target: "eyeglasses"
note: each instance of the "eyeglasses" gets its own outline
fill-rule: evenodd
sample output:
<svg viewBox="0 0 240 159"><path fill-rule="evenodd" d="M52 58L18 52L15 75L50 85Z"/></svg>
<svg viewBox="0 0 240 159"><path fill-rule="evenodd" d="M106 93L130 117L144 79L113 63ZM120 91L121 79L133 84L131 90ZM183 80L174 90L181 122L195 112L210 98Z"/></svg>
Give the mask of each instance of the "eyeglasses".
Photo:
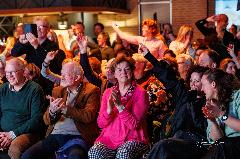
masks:
<svg viewBox="0 0 240 159"><path fill-rule="evenodd" d="M18 70L12 71L5 71L5 74L8 75L13 75L22 70L25 70L23 68Z"/></svg>
<svg viewBox="0 0 240 159"><path fill-rule="evenodd" d="M38 28L37 29L49 28L47 27L49 26L40 25L36 27Z"/></svg>

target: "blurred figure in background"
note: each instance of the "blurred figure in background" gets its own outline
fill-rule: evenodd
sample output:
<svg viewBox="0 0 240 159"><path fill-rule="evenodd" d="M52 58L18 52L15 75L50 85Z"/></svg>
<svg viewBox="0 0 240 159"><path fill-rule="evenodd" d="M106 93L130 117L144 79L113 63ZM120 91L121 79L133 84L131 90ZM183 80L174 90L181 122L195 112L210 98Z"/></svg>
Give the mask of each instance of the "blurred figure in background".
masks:
<svg viewBox="0 0 240 159"><path fill-rule="evenodd" d="M182 54L186 54L190 55L193 59L195 56L195 51L192 47L191 43L193 36L193 28L189 25L184 25L180 27L176 40L172 41L169 46L169 49L173 51L176 55Z"/></svg>

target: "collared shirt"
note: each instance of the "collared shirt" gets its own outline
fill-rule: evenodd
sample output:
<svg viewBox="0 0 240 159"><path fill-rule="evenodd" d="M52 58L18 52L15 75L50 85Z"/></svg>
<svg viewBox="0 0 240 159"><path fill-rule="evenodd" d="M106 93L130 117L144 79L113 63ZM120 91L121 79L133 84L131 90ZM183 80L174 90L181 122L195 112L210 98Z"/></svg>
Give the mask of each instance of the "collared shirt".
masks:
<svg viewBox="0 0 240 159"><path fill-rule="evenodd" d="M62 115L60 120L54 125L54 130L53 128L52 134L62 134L77 135L81 135L76 126L73 119L69 118L67 118L63 115ZM74 91L70 91L72 90L67 89L67 98L66 103L67 107L62 111L63 114L66 114L67 108L68 107L73 107L75 103L78 93L79 92L82 85L80 83L80 86Z"/></svg>

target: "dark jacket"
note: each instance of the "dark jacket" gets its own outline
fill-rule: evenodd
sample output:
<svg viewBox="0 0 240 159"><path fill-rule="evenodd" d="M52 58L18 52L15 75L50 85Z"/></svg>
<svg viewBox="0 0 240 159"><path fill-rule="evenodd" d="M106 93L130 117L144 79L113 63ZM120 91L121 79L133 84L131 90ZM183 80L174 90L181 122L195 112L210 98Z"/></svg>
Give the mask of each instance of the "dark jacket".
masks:
<svg viewBox="0 0 240 159"><path fill-rule="evenodd" d="M173 102L175 105L175 110L169 122L171 127L170 130L170 136L173 136L177 131L181 130L195 132L203 136L206 136L205 132L207 125L207 120L206 120L201 112L201 109L205 102L204 103L204 99L200 99L203 100L203 101L199 102L195 95L189 92L186 88L184 82L177 77L176 74L175 70L165 61L159 61L150 53L148 53L145 57L145 58L154 65L153 70L152 70L158 80L160 80L164 85L168 92L172 93L172 98Z"/></svg>
<svg viewBox="0 0 240 159"><path fill-rule="evenodd" d="M49 51L55 51L59 49L57 43L53 42L48 39L47 39L40 45L39 45L37 49L34 49L34 48L29 42L25 44L22 44L18 41L14 46L11 51L11 55L15 57L22 56L20 55L26 54L26 61L29 63L34 63L41 71L42 64L46 56ZM60 74L62 66L62 63L65 58L65 53L61 50L59 50L59 52L56 56L51 62L49 66L50 70L55 73L58 74ZM39 84L41 85L43 89L46 94L51 94L51 92L53 88L53 83L50 81L41 76L39 80Z"/></svg>
<svg viewBox="0 0 240 159"><path fill-rule="evenodd" d="M195 24L198 29L205 37L205 43L212 49L219 53L220 57L220 60L228 57L231 58L227 51L227 47L229 46L229 43L234 43L235 45L235 51L238 47L237 44L235 44L234 36L229 32L226 29L222 40L218 39L217 37L217 33L215 28L209 28L204 25L209 22L206 21L206 19L203 19L198 21Z"/></svg>

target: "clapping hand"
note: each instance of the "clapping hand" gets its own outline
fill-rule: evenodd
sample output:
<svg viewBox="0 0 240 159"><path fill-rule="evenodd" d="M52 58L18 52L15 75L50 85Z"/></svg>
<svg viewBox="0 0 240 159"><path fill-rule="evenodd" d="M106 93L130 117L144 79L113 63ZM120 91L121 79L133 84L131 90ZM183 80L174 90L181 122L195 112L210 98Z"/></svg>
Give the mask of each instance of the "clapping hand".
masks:
<svg viewBox="0 0 240 159"><path fill-rule="evenodd" d="M11 137L9 132L0 132L0 148L3 149L7 149L10 145L13 139Z"/></svg>
<svg viewBox="0 0 240 159"><path fill-rule="evenodd" d="M208 100L206 103L205 107L202 108L203 114L204 112L205 117L213 121L217 118L225 114L225 110L224 112L219 106L216 101L212 100Z"/></svg>
<svg viewBox="0 0 240 159"><path fill-rule="evenodd" d="M55 114L59 112L61 112L62 109L66 107L65 103L63 102L63 98L56 98L56 99L48 95L47 98L48 99L50 100L50 104L49 109L50 114Z"/></svg>

